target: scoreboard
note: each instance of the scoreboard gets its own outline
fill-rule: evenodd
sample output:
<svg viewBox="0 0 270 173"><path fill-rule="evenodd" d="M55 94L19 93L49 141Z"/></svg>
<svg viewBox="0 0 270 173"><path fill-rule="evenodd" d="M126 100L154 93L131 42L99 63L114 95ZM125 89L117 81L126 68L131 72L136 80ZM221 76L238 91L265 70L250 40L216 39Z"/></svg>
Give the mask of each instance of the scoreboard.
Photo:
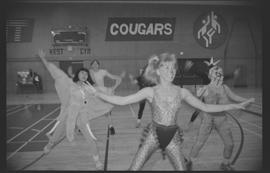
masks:
<svg viewBox="0 0 270 173"><path fill-rule="evenodd" d="M34 24L34 19L26 18L24 19L7 19L6 24L5 31L6 29L6 42L11 43L30 42L32 41L33 30Z"/></svg>

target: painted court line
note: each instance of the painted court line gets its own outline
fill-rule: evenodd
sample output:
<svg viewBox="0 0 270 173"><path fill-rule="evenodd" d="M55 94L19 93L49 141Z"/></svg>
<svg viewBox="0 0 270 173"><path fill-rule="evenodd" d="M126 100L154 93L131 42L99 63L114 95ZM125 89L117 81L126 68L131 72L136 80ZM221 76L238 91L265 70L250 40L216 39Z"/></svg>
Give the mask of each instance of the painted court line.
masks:
<svg viewBox="0 0 270 173"><path fill-rule="evenodd" d="M212 163L221 162L215 157L208 157L207 160L209 161L200 160L196 161L196 164L203 164ZM238 161L240 160L245 161L254 161L254 158L252 157L246 157L242 158L240 157L239 156ZM196 171L195 169L194 171Z"/></svg>
<svg viewBox="0 0 270 173"><path fill-rule="evenodd" d="M43 120L47 117L51 115L56 112L56 111L60 109L60 107L58 107L53 110L53 111L49 113L45 116L39 120L35 122L35 123L30 126L26 128L22 131L7 141L7 143L9 143L14 139L23 133L31 128L38 123Z"/></svg>
<svg viewBox="0 0 270 173"><path fill-rule="evenodd" d="M22 127L8 127L8 129L16 129L20 130L24 128Z"/></svg>
<svg viewBox="0 0 270 173"><path fill-rule="evenodd" d="M46 142L47 144L48 140L32 140L31 143L42 143ZM10 142L10 144L16 144L25 143L25 141L13 141L15 142Z"/></svg>
<svg viewBox="0 0 270 173"><path fill-rule="evenodd" d="M245 129L246 131L251 133L257 136L262 139L262 135L259 134L253 131L243 127L244 131Z"/></svg>
<svg viewBox="0 0 270 173"><path fill-rule="evenodd" d="M21 146L11 154L7 157L7 161L8 160L12 157L25 146L33 140L31 139L33 139L37 136L50 125L54 122L49 122L44 128L40 130L41 131L37 133L27 141Z"/></svg>
<svg viewBox="0 0 270 173"><path fill-rule="evenodd" d="M262 135L253 131L243 127L242 126L243 130L255 135L256 136L257 136L262 139ZM234 125L234 127L239 127L235 125Z"/></svg>
<svg viewBox="0 0 270 173"><path fill-rule="evenodd" d="M56 118L45 118L47 119L43 119L46 120L56 120Z"/></svg>
<svg viewBox="0 0 270 173"><path fill-rule="evenodd" d="M251 104L262 109L262 105L258 103L253 103Z"/></svg>
<svg viewBox="0 0 270 173"><path fill-rule="evenodd" d="M16 110L12 112L7 113L7 116L9 116L16 113L24 110L29 108L33 106L34 105L27 105L22 108Z"/></svg>
<svg viewBox="0 0 270 173"><path fill-rule="evenodd" d="M262 127L257 125L254 123L249 122L244 120L240 118L237 119L240 120L240 121L248 124L252 126L254 126L258 128L262 128Z"/></svg>
<svg viewBox="0 0 270 173"><path fill-rule="evenodd" d="M36 132L40 132L40 130L36 129L30 129Z"/></svg>
<svg viewBox="0 0 270 173"><path fill-rule="evenodd" d="M10 112L20 107L22 105L18 105L16 106L6 110L8 112Z"/></svg>

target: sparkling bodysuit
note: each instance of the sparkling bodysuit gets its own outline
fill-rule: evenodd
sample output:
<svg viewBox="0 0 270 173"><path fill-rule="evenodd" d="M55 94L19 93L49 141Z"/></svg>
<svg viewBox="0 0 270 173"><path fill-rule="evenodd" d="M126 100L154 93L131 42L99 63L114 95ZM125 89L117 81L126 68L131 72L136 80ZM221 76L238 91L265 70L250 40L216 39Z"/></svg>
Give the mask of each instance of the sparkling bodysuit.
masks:
<svg viewBox="0 0 270 173"><path fill-rule="evenodd" d="M131 165L130 170L140 170L153 153L158 149L162 149L163 156L167 155L175 170L183 170L186 168L183 164L184 158L182 154L181 148L182 138L182 131L176 124L176 116L178 111L181 106L181 89L177 87L178 91L177 94L173 96L162 97L157 91L157 87L153 87L154 91L154 96L151 104L152 116L152 122L144 129L141 141L139 148Z"/></svg>

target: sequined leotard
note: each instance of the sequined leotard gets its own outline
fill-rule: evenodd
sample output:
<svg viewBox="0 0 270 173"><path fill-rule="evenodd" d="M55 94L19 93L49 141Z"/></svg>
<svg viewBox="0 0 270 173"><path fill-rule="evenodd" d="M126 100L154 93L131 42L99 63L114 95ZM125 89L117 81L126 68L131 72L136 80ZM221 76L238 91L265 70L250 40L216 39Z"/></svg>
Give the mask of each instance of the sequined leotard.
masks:
<svg viewBox="0 0 270 173"><path fill-rule="evenodd" d="M152 116L152 121L144 130L142 139L137 152L134 158L130 167L130 170L140 170L148 159L149 159L153 152L158 149L162 149L163 154L167 155L175 170L185 170L184 159L181 149L182 137L182 131L176 124L176 116L178 111L181 106L181 88L177 87L178 92L175 96L169 97L162 97L157 91L157 87L153 87L154 91L154 96L151 104Z"/></svg>

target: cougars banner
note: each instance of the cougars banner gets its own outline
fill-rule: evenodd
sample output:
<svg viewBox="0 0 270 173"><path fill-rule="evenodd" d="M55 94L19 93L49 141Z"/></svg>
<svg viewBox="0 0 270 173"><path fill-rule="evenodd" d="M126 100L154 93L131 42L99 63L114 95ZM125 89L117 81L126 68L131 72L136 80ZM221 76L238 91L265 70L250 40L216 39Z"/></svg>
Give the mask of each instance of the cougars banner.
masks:
<svg viewBox="0 0 270 173"><path fill-rule="evenodd" d="M116 17L114 18L109 18L108 21L107 29L106 34L106 41L166 41L173 40L174 31L175 25L175 18L158 18L154 17L130 18L122 18Z"/></svg>

